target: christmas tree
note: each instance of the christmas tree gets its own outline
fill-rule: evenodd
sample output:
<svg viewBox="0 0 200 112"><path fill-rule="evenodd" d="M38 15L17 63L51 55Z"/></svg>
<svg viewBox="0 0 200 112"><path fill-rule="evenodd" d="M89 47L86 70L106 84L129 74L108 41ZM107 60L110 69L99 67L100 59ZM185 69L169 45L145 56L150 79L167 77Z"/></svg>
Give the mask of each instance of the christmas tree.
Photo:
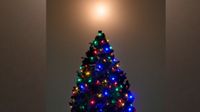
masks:
<svg viewBox="0 0 200 112"><path fill-rule="evenodd" d="M135 112L135 109L133 105L134 100L134 96L132 94L129 89L130 85L127 79L126 74L120 69L119 60L115 58L114 53L112 46L110 46L109 42L106 38L104 33L101 32L103 31L99 31L94 41L90 43L90 47L86 54L87 57L83 57L82 66L81 64L80 69L81 70L77 71L77 76L76 85L77 86L73 87L71 99L70 103L71 112L126 112Z"/></svg>

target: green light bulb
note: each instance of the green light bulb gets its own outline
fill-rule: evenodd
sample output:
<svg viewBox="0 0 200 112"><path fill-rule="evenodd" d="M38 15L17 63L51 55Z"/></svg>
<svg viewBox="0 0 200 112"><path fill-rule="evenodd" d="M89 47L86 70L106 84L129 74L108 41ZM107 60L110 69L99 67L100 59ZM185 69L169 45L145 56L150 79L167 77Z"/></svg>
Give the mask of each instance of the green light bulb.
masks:
<svg viewBox="0 0 200 112"><path fill-rule="evenodd" d="M90 79L87 81L90 83L93 81Z"/></svg>
<svg viewBox="0 0 200 112"><path fill-rule="evenodd" d="M114 104L116 101L114 100L110 101Z"/></svg>
<svg viewBox="0 0 200 112"><path fill-rule="evenodd" d="M114 90L119 91L119 88L118 87Z"/></svg>
<svg viewBox="0 0 200 112"><path fill-rule="evenodd" d="M81 109L84 109L86 107L82 106L81 105Z"/></svg>
<svg viewBox="0 0 200 112"><path fill-rule="evenodd" d="M98 43L95 39L94 44L96 47L98 44Z"/></svg>
<svg viewBox="0 0 200 112"><path fill-rule="evenodd" d="M94 57L90 57L90 58L93 62L94 58Z"/></svg>
<svg viewBox="0 0 200 112"><path fill-rule="evenodd" d="M83 80L80 78L79 77L77 81L80 82Z"/></svg>
<svg viewBox="0 0 200 112"><path fill-rule="evenodd" d="M102 34L103 33L98 33L98 36L101 36Z"/></svg>

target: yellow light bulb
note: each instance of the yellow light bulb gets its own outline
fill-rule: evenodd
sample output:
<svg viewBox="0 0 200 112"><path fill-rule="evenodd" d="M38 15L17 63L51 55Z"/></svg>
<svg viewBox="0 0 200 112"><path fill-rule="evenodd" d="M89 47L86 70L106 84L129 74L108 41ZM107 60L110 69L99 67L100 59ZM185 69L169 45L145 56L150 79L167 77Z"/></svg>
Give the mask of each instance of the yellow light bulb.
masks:
<svg viewBox="0 0 200 112"><path fill-rule="evenodd" d="M101 96L102 98L102 94L101 94L96 95L100 98Z"/></svg>
<svg viewBox="0 0 200 112"><path fill-rule="evenodd" d="M86 75L89 76L90 74L89 70L87 73L86 71Z"/></svg>

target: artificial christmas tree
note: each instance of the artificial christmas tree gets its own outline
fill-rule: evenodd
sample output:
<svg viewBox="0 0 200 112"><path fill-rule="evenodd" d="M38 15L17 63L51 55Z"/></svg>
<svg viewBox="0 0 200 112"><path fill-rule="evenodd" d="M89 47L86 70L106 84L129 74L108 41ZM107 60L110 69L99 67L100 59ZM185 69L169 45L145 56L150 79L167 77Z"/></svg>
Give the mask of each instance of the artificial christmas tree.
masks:
<svg viewBox="0 0 200 112"><path fill-rule="evenodd" d="M103 31L99 31L98 34L95 39L91 44L90 42L90 47L86 54L87 57L84 57L80 69L77 73L78 77L76 81L76 85L73 89L70 103L71 111L72 112L125 112L135 112L135 109L133 105L134 100L134 96L132 94L129 89L130 86L125 73L119 68L119 61L115 58L112 47L110 46L109 42L106 38L104 33L101 32Z"/></svg>

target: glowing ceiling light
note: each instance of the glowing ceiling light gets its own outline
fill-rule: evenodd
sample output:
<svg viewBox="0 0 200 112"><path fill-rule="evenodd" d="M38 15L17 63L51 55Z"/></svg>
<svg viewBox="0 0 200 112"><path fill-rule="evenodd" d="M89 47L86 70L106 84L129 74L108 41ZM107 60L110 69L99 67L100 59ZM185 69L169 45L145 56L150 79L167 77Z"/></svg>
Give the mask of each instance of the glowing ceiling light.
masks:
<svg viewBox="0 0 200 112"><path fill-rule="evenodd" d="M98 16L102 16L101 17L106 15L106 8L103 4L99 4L97 7L96 11L97 11Z"/></svg>

